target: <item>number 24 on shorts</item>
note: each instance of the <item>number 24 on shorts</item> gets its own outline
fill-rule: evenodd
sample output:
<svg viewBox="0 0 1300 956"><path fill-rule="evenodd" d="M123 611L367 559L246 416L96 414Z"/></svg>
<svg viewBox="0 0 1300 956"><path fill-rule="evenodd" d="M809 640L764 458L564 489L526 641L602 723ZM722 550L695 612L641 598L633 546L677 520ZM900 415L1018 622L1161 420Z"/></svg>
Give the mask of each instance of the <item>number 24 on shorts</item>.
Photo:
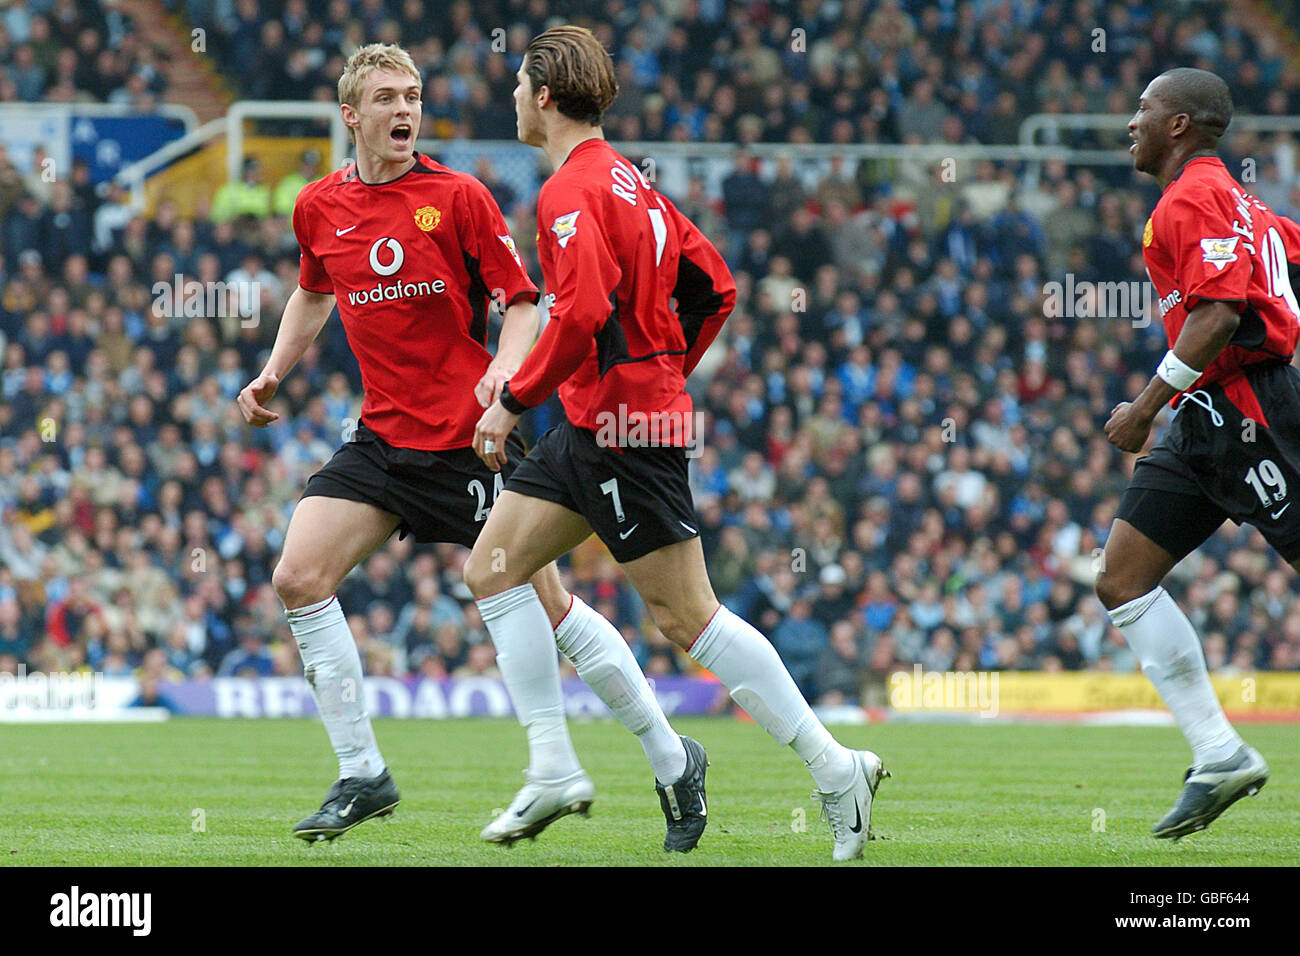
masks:
<svg viewBox="0 0 1300 956"><path fill-rule="evenodd" d="M475 523L485 521L490 513L491 508L503 490L503 482L501 473L497 472L493 474L493 490L491 503L487 502L486 490L482 481L475 479L470 480L466 490L476 498L477 506L474 518Z"/></svg>

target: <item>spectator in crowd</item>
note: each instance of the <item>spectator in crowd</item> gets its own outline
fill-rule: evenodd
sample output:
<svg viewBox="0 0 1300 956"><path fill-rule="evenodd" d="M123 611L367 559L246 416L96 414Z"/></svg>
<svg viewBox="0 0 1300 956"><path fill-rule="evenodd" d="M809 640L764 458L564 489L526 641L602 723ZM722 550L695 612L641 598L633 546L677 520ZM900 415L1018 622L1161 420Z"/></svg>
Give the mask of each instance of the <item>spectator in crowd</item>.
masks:
<svg viewBox="0 0 1300 956"><path fill-rule="evenodd" d="M820 695L817 703L821 706L833 706L854 705L859 703L864 681L864 662L854 626L851 621L841 620L831 627L828 645L818 658L814 681Z"/></svg>
<svg viewBox="0 0 1300 956"><path fill-rule="evenodd" d="M300 157L298 166L294 171L284 176L276 183L271 200L271 213L278 217L291 217L297 196L303 187L321 176L321 156L317 150L305 150Z"/></svg>
<svg viewBox="0 0 1300 956"><path fill-rule="evenodd" d="M812 617L810 600L799 598L792 602L788 613L772 632L771 638L796 683L807 698L816 699L820 690L816 684L817 668L820 656L827 647L829 638L826 626Z"/></svg>
<svg viewBox="0 0 1300 956"><path fill-rule="evenodd" d="M218 189L212 203L210 215L212 223L226 223L242 216L249 216L260 219L271 214L271 190L262 180L262 165L256 157L246 157L242 163L240 180L225 183Z"/></svg>
<svg viewBox="0 0 1300 956"><path fill-rule="evenodd" d="M728 253L734 256L739 249L743 248L749 233L763 226L769 194L769 185L756 173L754 157L747 151L741 150L736 153L733 171L723 180L721 188L728 233Z"/></svg>

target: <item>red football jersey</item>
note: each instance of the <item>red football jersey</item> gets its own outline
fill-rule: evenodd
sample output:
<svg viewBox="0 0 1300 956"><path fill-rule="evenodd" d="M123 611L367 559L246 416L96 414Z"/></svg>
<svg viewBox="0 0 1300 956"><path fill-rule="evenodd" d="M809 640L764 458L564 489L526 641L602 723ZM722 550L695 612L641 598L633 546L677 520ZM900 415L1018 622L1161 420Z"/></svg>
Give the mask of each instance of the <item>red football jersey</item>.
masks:
<svg viewBox="0 0 1300 956"><path fill-rule="evenodd" d="M686 217L651 187L634 164L622 157L603 138L581 142L542 188L538 200L539 256L550 306L550 320L539 341L509 385L509 405L537 406L557 388L571 424L597 431L613 426L622 438L629 431L646 426L660 444L686 444L691 437L672 427L679 422L688 427L693 403L684 388L686 378L715 337L735 304L735 283L721 255Z"/></svg>
<svg viewBox="0 0 1300 956"><path fill-rule="evenodd" d="M1178 176L1166 187L1143 233L1143 252L1148 274L1154 286L1170 346L1175 344L1190 311L1203 300L1230 301L1241 314L1241 323L1229 346L1215 359L1189 391L1213 382L1220 382L1228 397L1248 417L1267 422L1243 375L1242 367L1265 360L1290 361L1300 337L1300 310L1289 278L1290 263L1300 262L1300 225L1275 213L1239 185L1217 157L1198 157L1188 162Z"/></svg>
<svg viewBox="0 0 1300 956"><path fill-rule="evenodd" d="M362 414L366 425L393 446L430 450L469 447L481 410L472 392L492 359L485 346L490 303L495 295L504 308L522 296L537 301L537 290L520 261L503 217L486 187L474 177L449 169L417 152L415 167L396 179L379 185L361 182L354 163L302 189L294 206L293 225L300 248L300 285L308 291L334 295L349 343L358 360L365 393Z"/></svg>

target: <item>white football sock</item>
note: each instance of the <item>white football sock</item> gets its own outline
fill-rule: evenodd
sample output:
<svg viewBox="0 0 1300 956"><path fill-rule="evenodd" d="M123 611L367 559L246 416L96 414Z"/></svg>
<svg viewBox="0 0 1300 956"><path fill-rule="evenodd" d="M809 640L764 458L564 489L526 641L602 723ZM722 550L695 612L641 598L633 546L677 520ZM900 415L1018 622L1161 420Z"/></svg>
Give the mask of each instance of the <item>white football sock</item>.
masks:
<svg viewBox="0 0 1300 956"><path fill-rule="evenodd" d="M1143 672L1155 686L1193 750L1193 763L1197 765L1229 758L1243 742L1226 718L1209 679L1200 642L1193 627L1171 596L1160 586L1149 593L1109 611L1110 619L1122 633L1138 658Z"/></svg>
<svg viewBox="0 0 1300 956"><path fill-rule="evenodd" d="M385 768L365 706L362 684L362 670L359 652L336 595L325 600L299 608L285 610L289 625L299 649L306 677L339 763L340 778L354 777L369 778L382 774Z"/></svg>
<svg viewBox="0 0 1300 956"><path fill-rule="evenodd" d="M852 752L836 742L812 711L798 689L772 644L751 625L721 605L689 650L691 657L719 678L729 690L734 701L747 712L779 743L792 746L808 767L820 789L827 792L840 792L852 783L856 767Z"/></svg>
<svg viewBox="0 0 1300 956"><path fill-rule="evenodd" d="M520 722L526 731L530 753L530 777L539 780L561 779L581 770L568 733L561 689L554 633L548 615L530 582L475 602L497 649L497 665L505 682Z"/></svg>
<svg viewBox="0 0 1300 956"><path fill-rule="evenodd" d="M573 594L570 608L555 630L556 645L574 665L580 678L601 698L611 711L640 741L659 783L676 783L686 770L686 754L680 738L672 729L635 659L623 638L609 621Z"/></svg>

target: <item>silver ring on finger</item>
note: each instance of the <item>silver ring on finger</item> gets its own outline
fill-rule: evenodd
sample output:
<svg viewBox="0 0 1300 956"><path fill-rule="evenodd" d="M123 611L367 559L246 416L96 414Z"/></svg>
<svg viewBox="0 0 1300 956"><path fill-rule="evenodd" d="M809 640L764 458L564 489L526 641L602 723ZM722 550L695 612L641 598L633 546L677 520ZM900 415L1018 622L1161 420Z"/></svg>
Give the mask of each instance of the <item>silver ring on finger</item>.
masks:
<svg viewBox="0 0 1300 956"><path fill-rule="evenodd" d="M483 446L485 454L494 454L496 451L496 445L494 441L490 439L485 439Z"/></svg>

